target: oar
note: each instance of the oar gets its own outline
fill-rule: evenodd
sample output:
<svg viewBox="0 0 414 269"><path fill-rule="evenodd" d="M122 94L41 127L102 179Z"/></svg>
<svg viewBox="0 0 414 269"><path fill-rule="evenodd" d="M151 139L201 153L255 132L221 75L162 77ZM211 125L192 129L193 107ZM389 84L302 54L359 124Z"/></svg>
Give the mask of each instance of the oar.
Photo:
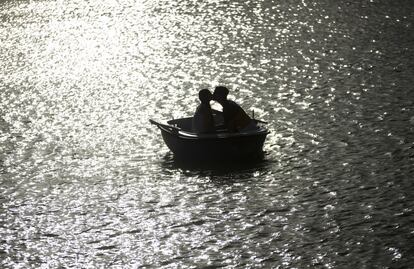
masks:
<svg viewBox="0 0 414 269"><path fill-rule="evenodd" d="M269 123L261 120L255 119L254 111L252 108L252 119L257 122L260 123L264 124L268 124Z"/></svg>
<svg viewBox="0 0 414 269"><path fill-rule="evenodd" d="M155 125L159 127L164 127L162 128L168 129L174 132L178 133L181 129L178 127L170 125L160 123L155 121L151 119L149 119L150 123Z"/></svg>
<svg viewBox="0 0 414 269"><path fill-rule="evenodd" d="M266 124L268 124L268 122L256 119L253 120L259 123Z"/></svg>

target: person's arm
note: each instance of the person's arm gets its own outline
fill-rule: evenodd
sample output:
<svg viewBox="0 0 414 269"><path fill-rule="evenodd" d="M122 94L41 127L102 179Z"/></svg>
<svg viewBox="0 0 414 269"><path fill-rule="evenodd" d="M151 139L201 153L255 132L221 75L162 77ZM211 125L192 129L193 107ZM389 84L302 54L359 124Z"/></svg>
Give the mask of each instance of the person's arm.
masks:
<svg viewBox="0 0 414 269"><path fill-rule="evenodd" d="M230 132L237 132L237 122L235 117L237 113L237 105L233 105L235 104L229 102L224 108L223 106L224 119L224 123L229 133Z"/></svg>
<svg viewBox="0 0 414 269"><path fill-rule="evenodd" d="M228 132L236 132L237 130L235 122L233 117L227 113L225 113L224 116L224 124Z"/></svg>

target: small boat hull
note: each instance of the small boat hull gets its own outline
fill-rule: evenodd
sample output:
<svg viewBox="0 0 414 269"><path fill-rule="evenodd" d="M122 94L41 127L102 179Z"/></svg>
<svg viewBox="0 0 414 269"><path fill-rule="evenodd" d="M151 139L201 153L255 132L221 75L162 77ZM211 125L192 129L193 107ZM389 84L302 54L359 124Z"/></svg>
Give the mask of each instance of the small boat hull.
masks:
<svg viewBox="0 0 414 269"><path fill-rule="evenodd" d="M219 161L226 160L232 161L242 159L258 159L263 157L263 147L267 134L269 133L267 129L260 127L256 130L242 133L233 133L221 132L214 134L203 134L199 135L180 128L180 126L187 126L191 118L168 121L168 125L159 123L151 120L151 123L155 124L160 129L164 141L167 146L173 153L175 158L181 159L198 160L215 160Z"/></svg>
<svg viewBox="0 0 414 269"><path fill-rule="evenodd" d="M220 160L225 159L233 159L260 158L263 154L263 145L267 134L251 136L237 136L228 138L190 139L176 135L162 129L162 136L165 143L177 158L196 159L216 159Z"/></svg>

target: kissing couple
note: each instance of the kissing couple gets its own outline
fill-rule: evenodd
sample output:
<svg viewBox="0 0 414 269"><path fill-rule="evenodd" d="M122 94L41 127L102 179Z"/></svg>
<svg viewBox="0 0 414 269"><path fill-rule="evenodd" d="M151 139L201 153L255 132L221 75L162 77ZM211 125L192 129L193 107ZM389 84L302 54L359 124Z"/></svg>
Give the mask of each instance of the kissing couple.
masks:
<svg viewBox="0 0 414 269"><path fill-rule="evenodd" d="M199 91L199 99L201 103L197 108L192 121L193 132L200 134L211 133L216 133L216 124L214 120L213 113L210 105L210 101L216 101L222 106L224 122L224 126L228 132L244 132L257 129L256 122L248 116L246 112L235 102L226 98L230 90L223 86L216 86L213 94L207 89L203 89Z"/></svg>

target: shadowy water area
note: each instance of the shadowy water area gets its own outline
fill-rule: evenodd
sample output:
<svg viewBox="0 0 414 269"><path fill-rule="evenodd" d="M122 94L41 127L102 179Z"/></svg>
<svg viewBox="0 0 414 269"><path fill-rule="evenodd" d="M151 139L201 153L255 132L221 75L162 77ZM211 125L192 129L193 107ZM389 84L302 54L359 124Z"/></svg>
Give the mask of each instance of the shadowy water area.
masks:
<svg viewBox="0 0 414 269"><path fill-rule="evenodd" d="M301 0L217 1L94 1L0 1L0 268L414 268L414 90L414 3L408 0L314 1ZM224 163L191 163L175 160L165 145L158 129L148 123L148 119L163 121L192 115L198 103L197 91L219 85L229 86L231 99L266 122L270 132L264 145L265 155L261 162Z"/></svg>

